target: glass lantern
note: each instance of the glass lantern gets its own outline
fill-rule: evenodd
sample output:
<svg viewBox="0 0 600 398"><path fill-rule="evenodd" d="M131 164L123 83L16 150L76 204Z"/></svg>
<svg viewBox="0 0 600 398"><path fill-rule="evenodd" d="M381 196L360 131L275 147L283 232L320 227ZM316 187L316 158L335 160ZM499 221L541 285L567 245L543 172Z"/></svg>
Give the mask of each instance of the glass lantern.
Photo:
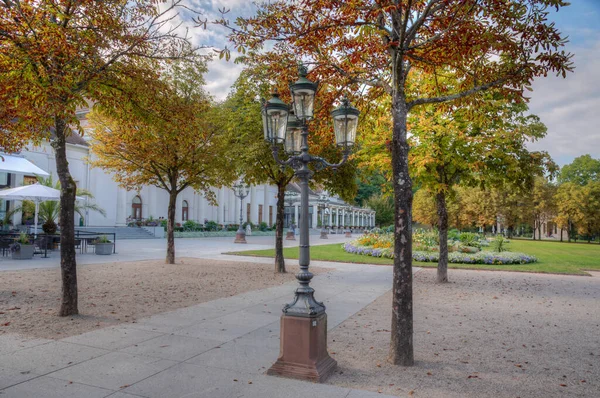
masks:
<svg viewBox="0 0 600 398"><path fill-rule="evenodd" d="M331 114L334 120L334 129L336 144L347 150L353 146L355 142L358 122L358 117L360 112L349 104L349 101L345 96L340 106L333 110Z"/></svg>
<svg viewBox="0 0 600 398"><path fill-rule="evenodd" d="M297 118L301 120L313 119L315 93L316 93L318 84L311 81L306 78L308 71L305 65L299 65L299 79L289 87L292 95L293 107Z"/></svg>
<svg viewBox="0 0 600 398"><path fill-rule="evenodd" d="M273 144L284 142L285 137L289 108L279 97L279 94L276 92L272 94L272 98L267 101L263 106L263 110L262 114L263 118L263 122L264 136L265 140Z"/></svg>
<svg viewBox="0 0 600 398"><path fill-rule="evenodd" d="M289 154L298 154L301 152L302 142L302 130L301 123L296 119L294 115L290 113L287 126L285 139L284 143L285 151Z"/></svg>

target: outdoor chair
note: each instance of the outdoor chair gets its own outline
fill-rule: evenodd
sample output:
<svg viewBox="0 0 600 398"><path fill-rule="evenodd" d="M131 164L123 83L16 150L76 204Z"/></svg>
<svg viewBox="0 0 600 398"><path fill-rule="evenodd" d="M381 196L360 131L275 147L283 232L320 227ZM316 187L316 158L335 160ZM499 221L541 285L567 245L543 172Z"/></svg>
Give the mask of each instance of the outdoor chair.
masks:
<svg viewBox="0 0 600 398"><path fill-rule="evenodd" d="M4 256L10 253L10 245L12 244L12 240L11 240L4 239L0 240L0 248L2 251L2 256Z"/></svg>

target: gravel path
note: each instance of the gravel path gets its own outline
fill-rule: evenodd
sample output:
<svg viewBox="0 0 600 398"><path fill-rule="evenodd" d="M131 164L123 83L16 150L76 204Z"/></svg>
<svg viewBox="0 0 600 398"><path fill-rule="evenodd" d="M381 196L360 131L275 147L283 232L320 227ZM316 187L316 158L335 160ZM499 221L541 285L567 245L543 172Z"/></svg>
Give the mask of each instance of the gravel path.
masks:
<svg viewBox="0 0 600 398"><path fill-rule="evenodd" d="M391 293L386 294L330 332L330 350L340 366L328 383L340 386L364 389L405 397L449 398L458 397L523 397L600 397L600 272L588 277L477 271L450 271L451 284L439 285L435 283L435 270L423 270L416 274L414 287L415 311L415 367L406 368L393 366L386 362L390 336Z"/></svg>
<svg viewBox="0 0 600 398"><path fill-rule="evenodd" d="M79 304L80 315L69 317L57 317L57 311L60 304L60 269L41 269L18 271L0 272L0 334L16 333L32 337L57 339L124 322L134 322L139 318L216 299L293 281L297 266L288 266L287 274L274 274L272 264L267 264L187 258L178 258L176 265L166 265L163 260L151 260L78 266ZM311 271L316 274L327 270L311 267Z"/></svg>

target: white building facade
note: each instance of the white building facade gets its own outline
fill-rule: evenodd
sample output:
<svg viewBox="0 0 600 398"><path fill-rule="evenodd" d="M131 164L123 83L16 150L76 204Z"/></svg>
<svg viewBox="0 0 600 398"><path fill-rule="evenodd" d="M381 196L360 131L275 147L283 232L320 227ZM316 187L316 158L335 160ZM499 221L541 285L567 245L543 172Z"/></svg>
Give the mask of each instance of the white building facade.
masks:
<svg viewBox="0 0 600 398"><path fill-rule="evenodd" d="M83 218L76 214L76 226L102 227L125 226L133 220L137 220L167 218L168 194L163 190L153 186L145 186L138 191L126 190L115 183L111 174L89 165L88 160L92 155L86 141L78 136L72 136L67 144L67 154L70 172L78 187L90 191L94 197L90 202L94 202L106 211L106 216L90 210ZM178 195L176 211L176 223L182 224L189 219L203 224L210 220L222 225L238 224L240 215L240 201L229 187L213 188L217 201L216 205L209 203L204 196L188 187ZM375 214L372 210L348 205L338 198L328 196L325 191L318 194L312 192L309 210L311 217L309 224L311 228L328 227L333 229L345 227L368 228L375 226ZM250 187L250 193L243 201L242 215L243 221L258 224L264 222L269 226L274 226L276 215L277 190L275 186L259 185ZM48 142L37 146L31 146L19 154L10 156L21 156L48 173L57 181L54 151ZM35 182L35 176L14 172L0 172L0 188L15 187ZM300 204L298 200L291 199L286 202L286 227L297 222ZM12 207L20 203L0 203L1 217ZM22 223L21 214L17 212L12 218L12 224L16 226ZM327 197L328 203L323 204L323 197Z"/></svg>

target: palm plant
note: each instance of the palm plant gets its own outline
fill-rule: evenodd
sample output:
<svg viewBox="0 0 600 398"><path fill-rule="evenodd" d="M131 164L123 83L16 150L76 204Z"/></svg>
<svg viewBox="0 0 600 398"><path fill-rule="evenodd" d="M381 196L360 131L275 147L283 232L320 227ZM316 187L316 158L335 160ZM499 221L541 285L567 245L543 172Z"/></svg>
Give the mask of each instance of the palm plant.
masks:
<svg viewBox="0 0 600 398"><path fill-rule="evenodd" d="M60 202L56 201L46 201L41 203L40 202L38 216L42 222L46 222L50 220L55 222L57 220L60 213ZM106 216L105 210L96 204L82 203L75 201L75 212L83 218L86 211L94 211L98 212L104 216ZM37 176L39 184L60 190L60 181L54 182L52 175L46 178ZM76 194L76 196L93 199L94 197L90 191L84 189L78 188Z"/></svg>
<svg viewBox="0 0 600 398"><path fill-rule="evenodd" d="M48 222L55 223L60 213L60 203L57 201L44 201L39 204L38 216L42 224ZM106 216L105 210L96 204L84 203L77 201L75 203L75 212L83 218L86 211L94 211L98 212L104 216ZM8 223L13 214L20 211L27 212L34 208L33 202L29 201L23 201L21 206L15 207L5 214L5 223ZM51 174L48 178L37 177L39 184L60 190L60 181L54 182ZM76 196L93 199L94 197L90 191L83 189L77 189Z"/></svg>

